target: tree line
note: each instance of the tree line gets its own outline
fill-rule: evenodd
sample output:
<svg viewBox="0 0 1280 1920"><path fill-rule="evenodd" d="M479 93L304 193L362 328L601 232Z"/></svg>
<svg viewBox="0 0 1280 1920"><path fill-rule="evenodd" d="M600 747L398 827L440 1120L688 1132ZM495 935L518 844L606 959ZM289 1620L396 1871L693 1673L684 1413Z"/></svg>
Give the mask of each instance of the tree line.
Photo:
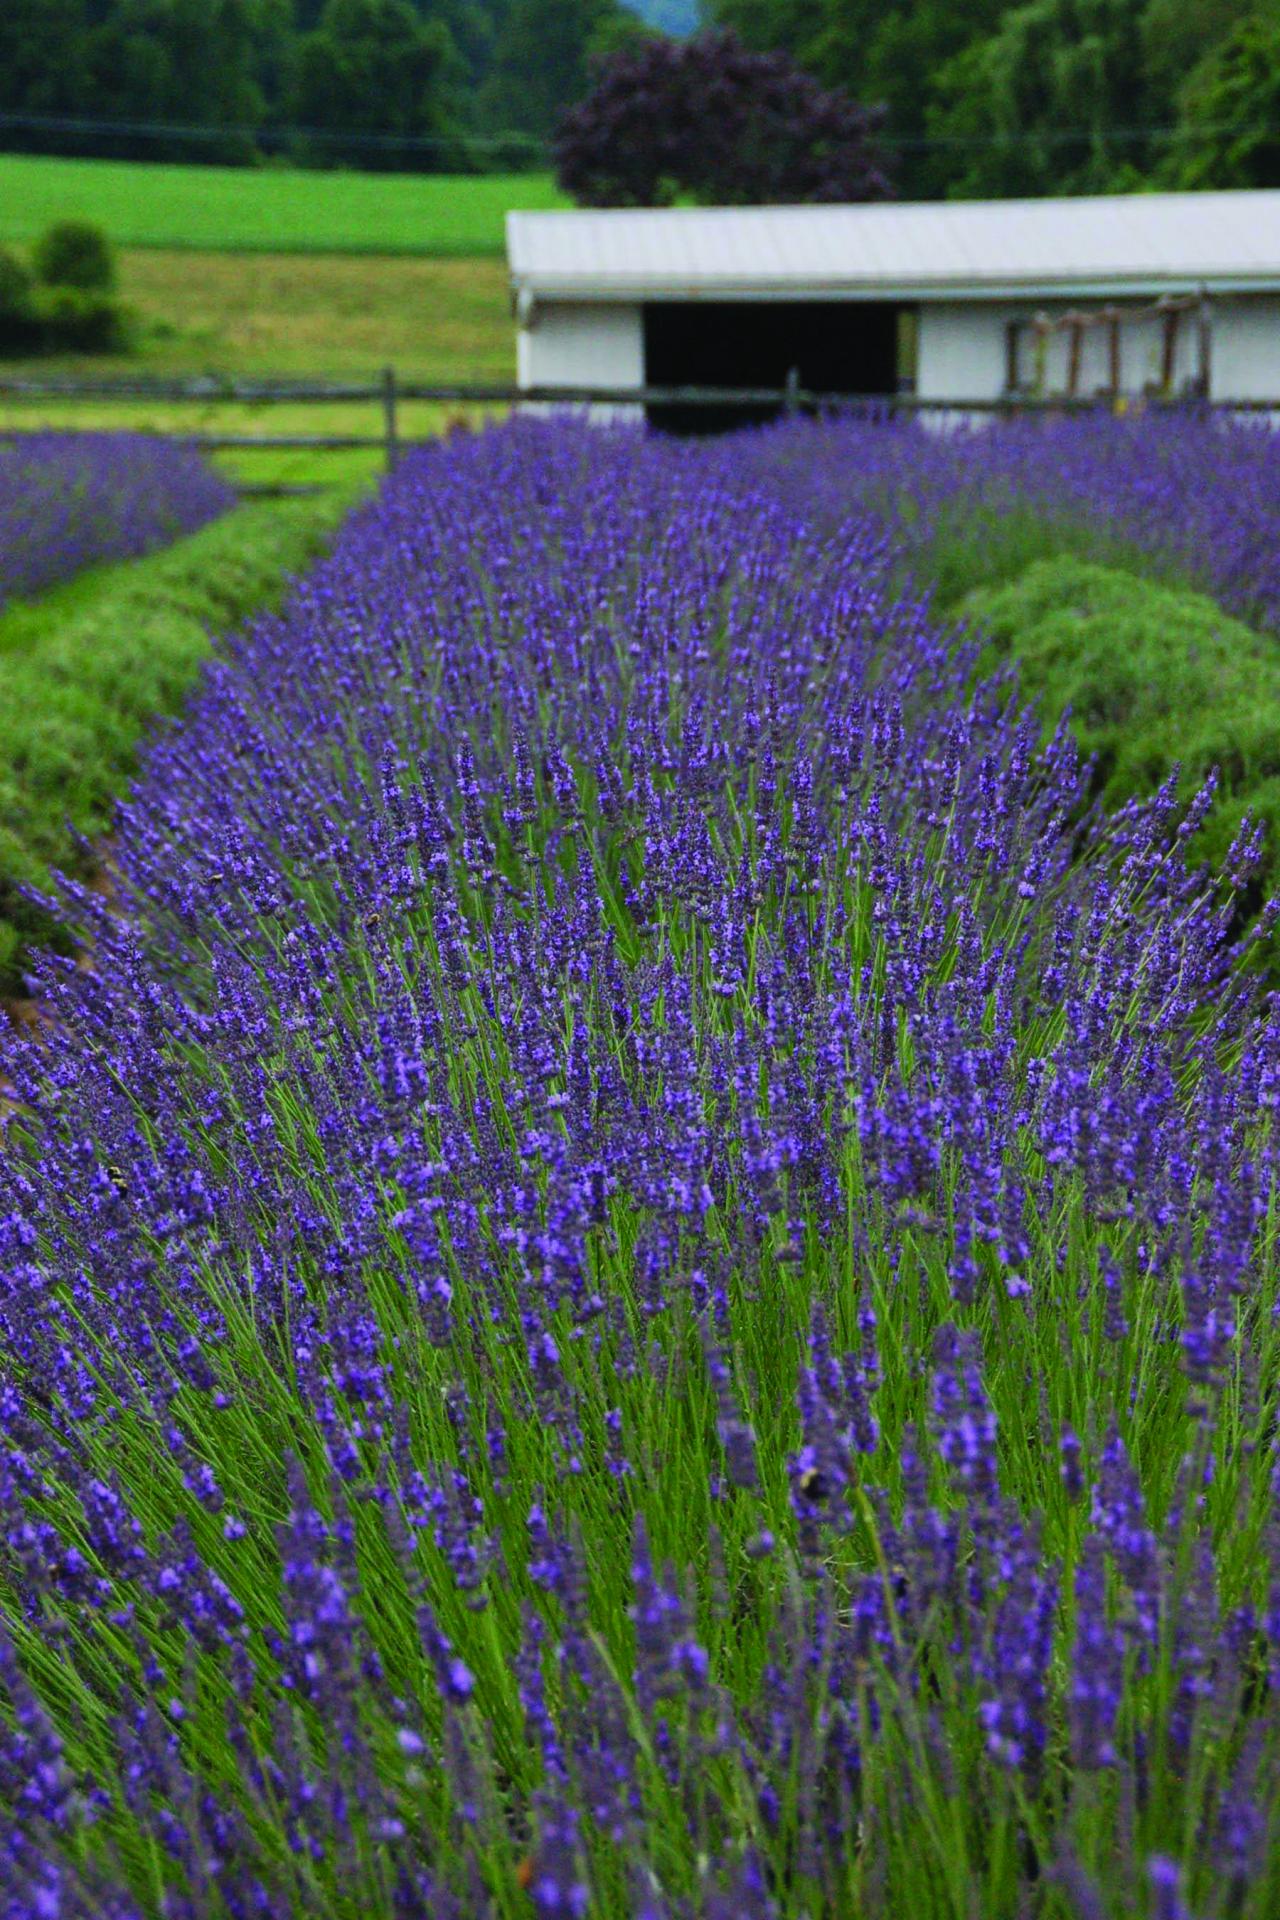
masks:
<svg viewBox="0 0 1280 1920"><path fill-rule="evenodd" d="M0 7L0 132L9 147L175 160L250 162L276 154L293 161L432 171L539 163L562 108L587 91L590 60L644 27L615 0L4 0Z"/></svg>
<svg viewBox="0 0 1280 1920"><path fill-rule="evenodd" d="M700 173L739 200L809 177L793 157L797 141L822 138L814 177L835 178L823 155L849 155L861 139L847 113L864 109L876 139L874 158L850 161L906 199L1280 185L1280 0L779 0L702 0L706 44L682 62L655 54L650 39L663 24L687 21L689 0L630 0L650 24L615 0L4 0L0 7L0 136L7 145L153 158L252 161L278 156L292 161L431 171L543 164L558 129L574 131L581 173L597 165L580 117L595 88L603 104L591 127L598 146L628 124L627 72L647 87L656 71L688 124L677 135L647 124L644 100L632 117L647 154L635 154L632 175L653 175L656 198ZM705 107L709 79L724 93L766 86L764 121L739 102L737 129L710 160L691 150L715 134ZM761 126L787 124L784 163L760 159ZM780 77L784 59L828 96L796 109L802 90ZM663 175L662 141L679 149L681 168ZM776 61L752 77L742 65L743 52ZM740 180L732 176L732 151L744 154Z"/></svg>
<svg viewBox="0 0 1280 1920"><path fill-rule="evenodd" d="M1040 196L1150 188L1193 189L1280 186L1280 0L1017 0L757 0L710 0L716 19L752 49L785 51L822 82L886 109L881 134L900 195L911 198Z"/></svg>

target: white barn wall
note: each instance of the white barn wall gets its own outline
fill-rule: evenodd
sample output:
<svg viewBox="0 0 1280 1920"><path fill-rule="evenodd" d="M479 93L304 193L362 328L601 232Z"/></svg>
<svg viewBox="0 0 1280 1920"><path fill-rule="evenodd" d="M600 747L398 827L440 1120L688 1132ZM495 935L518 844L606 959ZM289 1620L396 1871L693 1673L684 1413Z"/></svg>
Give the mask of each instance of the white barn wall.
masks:
<svg viewBox="0 0 1280 1920"><path fill-rule="evenodd" d="M1234 300L1220 299L1213 302L1213 336L1211 378L1211 397L1231 399L1280 399L1280 298L1262 295Z"/></svg>
<svg viewBox="0 0 1280 1920"><path fill-rule="evenodd" d="M520 387L566 385L575 386L640 387L644 384L643 312L638 304L539 302L534 309L530 322L519 328L517 338L517 380ZM597 406L590 409L592 419L629 418L640 413L638 408Z"/></svg>
<svg viewBox="0 0 1280 1920"><path fill-rule="evenodd" d="M1037 311L1059 316L1072 308L1102 307L1103 302L924 302L919 307L917 390L921 397L938 400L993 399L1003 392L1006 368L1006 327L1011 320L1029 321ZM1211 398L1267 399L1280 396L1280 298L1260 295L1212 299ZM1160 382L1163 321L1153 316L1123 322L1121 329L1121 389L1138 395L1147 384ZM1110 380L1108 328L1102 325L1086 330L1082 342L1078 391L1083 398L1108 389ZM1197 378L1199 370L1198 317L1194 309L1181 314L1175 343L1174 389ZM1046 365L1048 391L1066 392L1070 335L1064 329L1049 336ZM1021 342L1023 378L1032 377L1033 343L1028 333Z"/></svg>
<svg viewBox="0 0 1280 1920"><path fill-rule="evenodd" d="M517 336L518 381L521 386L561 385L642 386L644 381L643 317L640 303L592 301L537 302L531 323L520 327ZM1036 311L1062 313L1072 302L919 301L916 391L922 398L956 403L997 398L1005 390L1006 328L1011 319L1029 321ZM1280 400L1280 295L1219 296L1212 301L1211 397ZM1121 326L1122 390L1135 395L1161 374L1162 323L1155 316ZM1078 391L1083 397L1107 388L1110 379L1107 328L1099 326L1084 333ZM1175 363L1175 386L1194 379L1199 367L1195 310L1180 318ZM1065 392L1069 343L1065 330L1049 336L1047 370L1049 391ZM599 406L590 410L596 418L634 418L640 409ZM1031 374L1032 341L1028 334L1022 342L1024 378Z"/></svg>
<svg viewBox="0 0 1280 1920"><path fill-rule="evenodd" d="M924 400L986 400L996 398L1003 391L1005 362L1005 323L1015 310L997 306L928 302L921 302L918 311L916 394Z"/></svg>
<svg viewBox="0 0 1280 1920"><path fill-rule="evenodd" d="M1010 321L1029 322L1038 311L1056 315L1097 303L1048 302L1036 305L993 302L949 303L922 302L919 311L917 391L921 397L939 400L991 400L1003 394L1006 370L1006 333ZM1163 336L1161 319L1153 317L1123 322L1121 330L1121 391L1135 395L1160 378ZM1083 335L1077 392L1083 398L1108 389L1110 380L1109 329L1096 325ZM1182 315L1175 345L1174 388L1196 378L1199 365L1195 313ZM1068 381L1069 335L1064 329L1049 336L1046 359L1046 384L1049 392L1065 393ZM1214 391L1223 390L1217 369L1218 347L1230 338L1237 318L1220 303L1214 314ZM1031 380L1034 348L1029 332L1021 342L1023 379Z"/></svg>

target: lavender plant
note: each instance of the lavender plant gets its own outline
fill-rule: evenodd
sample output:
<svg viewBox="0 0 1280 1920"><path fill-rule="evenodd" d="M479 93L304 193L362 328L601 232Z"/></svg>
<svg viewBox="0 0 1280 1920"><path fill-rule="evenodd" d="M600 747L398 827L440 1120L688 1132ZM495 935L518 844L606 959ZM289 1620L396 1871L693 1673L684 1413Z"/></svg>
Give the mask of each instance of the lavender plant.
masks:
<svg viewBox="0 0 1280 1920"><path fill-rule="evenodd" d="M0 602L35 594L101 561L134 558L208 522L225 510L234 498L231 488L191 451L154 436L123 433L70 435L49 432L0 448Z"/></svg>
<svg viewBox="0 0 1280 1920"><path fill-rule="evenodd" d="M1082 528L1094 536L1093 558L1138 552L1193 580L1245 620L1273 632L1280 632L1280 443L1266 421L1232 420L1190 407L1113 417L1103 412L1033 416L937 429L927 423L888 414L830 420L801 436L767 432L740 438L732 457L786 496L811 521L836 527L854 509L881 515L927 578L941 533L972 527L976 543L998 551L1009 536L1026 538L1036 520L1068 535ZM981 553L972 557L978 583L983 579ZM1026 558L1044 554L1043 533Z"/></svg>
<svg viewBox="0 0 1280 1920"><path fill-rule="evenodd" d="M13 1038L0 1243L0 1789L4 1910L17 1915L916 1916L1270 1915L1280 1903L1275 1189L1280 1020L1228 932L1258 847L1246 827L1221 877L1190 871L1173 787L1106 820L1090 809L1073 745L973 676L974 650L887 587L892 554L875 519L824 531L752 460L627 434L524 424L414 455L279 616L237 637L119 815L119 902L67 885L86 963L41 963L55 1035Z"/></svg>

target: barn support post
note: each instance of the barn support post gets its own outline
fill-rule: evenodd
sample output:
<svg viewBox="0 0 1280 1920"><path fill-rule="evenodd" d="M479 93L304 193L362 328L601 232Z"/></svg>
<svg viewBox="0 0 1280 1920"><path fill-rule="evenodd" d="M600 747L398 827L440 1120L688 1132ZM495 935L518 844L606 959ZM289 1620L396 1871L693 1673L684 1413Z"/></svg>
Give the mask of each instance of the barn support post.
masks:
<svg viewBox="0 0 1280 1920"><path fill-rule="evenodd" d="M1176 362L1178 324L1180 316L1178 308L1165 301L1161 301L1156 304L1163 309L1163 327L1160 389L1166 397L1172 393Z"/></svg>
<svg viewBox="0 0 1280 1920"><path fill-rule="evenodd" d="M1077 397L1081 364L1084 324L1083 315L1072 311L1065 317L1069 332L1069 353L1067 391L1068 398L1073 400Z"/></svg>
<svg viewBox="0 0 1280 1920"><path fill-rule="evenodd" d="M388 472L394 471L398 463L399 453L397 426L397 390L394 367L385 367L382 377L382 401L384 425L384 438L386 467Z"/></svg>
<svg viewBox="0 0 1280 1920"><path fill-rule="evenodd" d="M1114 400L1119 398L1121 391L1121 317L1118 308L1110 307L1105 312L1108 329L1108 381L1110 396Z"/></svg>
<svg viewBox="0 0 1280 1920"><path fill-rule="evenodd" d="M1197 314L1198 356L1197 389L1200 398L1207 401L1210 395L1212 365L1212 307L1207 287L1202 284L1200 289Z"/></svg>
<svg viewBox="0 0 1280 1920"><path fill-rule="evenodd" d="M1006 323L1005 336L1005 393L1011 396L1017 394L1020 389L1020 340L1024 322L1014 318Z"/></svg>
<svg viewBox="0 0 1280 1920"><path fill-rule="evenodd" d="M786 376L784 408L787 418L794 418L799 410L799 384L800 380L799 369L793 366L788 371Z"/></svg>

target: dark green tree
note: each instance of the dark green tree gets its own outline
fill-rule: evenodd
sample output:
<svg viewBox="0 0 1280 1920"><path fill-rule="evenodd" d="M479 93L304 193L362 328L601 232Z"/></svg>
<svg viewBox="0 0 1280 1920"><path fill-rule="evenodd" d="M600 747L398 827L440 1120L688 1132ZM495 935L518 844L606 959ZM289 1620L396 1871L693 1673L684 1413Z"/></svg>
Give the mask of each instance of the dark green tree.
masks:
<svg viewBox="0 0 1280 1920"><path fill-rule="evenodd" d="M327 0L316 29L303 38L297 52L292 100L293 119L300 126L319 130L327 137L317 144L318 157L374 166L427 168L447 159L456 129L449 99L451 73L457 58L448 30L440 20L424 21L406 0ZM408 144L425 138L440 143L422 150ZM358 136L344 144L341 135Z"/></svg>
<svg viewBox="0 0 1280 1920"><path fill-rule="evenodd" d="M857 86L862 98L883 103L887 111L886 144L904 197L947 198L955 172L952 149L927 145L933 76L998 25L1007 0L976 0L961 9L948 0L919 0L914 4L879 10L866 36L863 69ZM865 0L834 0L831 31L823 46L820 70L828 80L838 80L841 66L850 63L858 14L867 11Z"/></svg>
<svg viewBox="0 0 1280 1920"><path fill-rule="evenodd" d="M1142 9L1140 27L1144 73L1154 103L1159 103L1159 122L1166 127L1175 119L1178 97L1189 76L1242 20L1251 17L1257 9L1257 0L1147 0Z"/></svg>
<svg viewBox="0 0 1280 1920"><path fill-rule="evenodd" d="M1143 70L1140 17L1127 0L1031 0L1006 12L995 31L948 61L934 77L934 102L927 115L928 132L939 141L938 155L947 161L947 193L954 198L1105 192L1139 185L1152 157L1150 142L1128 138L1129 130L1150 125L1148 91Z"/></svg>
<svg viewBox="0 0 1280 1920"><path fill-rule="evenodd" d="M829 30L836 10L831 0L710 0L707 11L714 21L732 30L746 47L753 51L785 51L806 65L814 64L817 49Z"/></svg>
<svg viewBox="0 0 1280 1920"><path fill-rule="evenodd" d="M253 156L252 138L242 130L256 128L265 117L266 102L259 74L267 12L261 0L118 0L87 38L88 87L80 110L104 120L232 130L220 141L166 141L162 157L247 159ZM142 157L160 157L153 141L144 139L136 145L118 145L116 151L136 151Z"/></svg>
<svg viewBox="0 0 1280 1920"><path fill-rule="evenodd" d="M86 61L88 18L83 0L4 0L0 7L0 111L17 114L67 114L83 110L87 80Z"/></svg>
<svg viewBox="0 0 1280 1920"><path fill-rule="evenodd" d="M83 292L110 293L116 285L116 266L110 242L104 231L95 224L81 221L60 221L47 228L34 249L34 264L39 278L45 285L71 287Z"/></svg>
<svg viewBox="0 0 1280 1920"><path fill-rule="evenodd" d="M1180 118L1172 150L1161 172L1161 184L1183 189L1280 187L1280 14L1270 11L1243 19L1193 71L1182 88Z"/></svg>
<svg viewBox="0 0 1280 1920"><path fill-rule="evenodd" d="M638 22L632 22L614 0L513 0L497 35L492 71L482 96L482 112L488 125L523 132L539 140L548 140L564 108L584 97L588 88L592 55L609 53L627 33L645 31Z"/></svg>
<svg viewBox="0 0 1280 1920"><path fill-rule="evenodd" d="M377 165L472 164L454 136L517 134L511 149L541 154L558 119L588 90L590 61L649 29L618 0L0 0L0 113L153 125L145 136L5 128L11 147L246 162L286 143L284 128L301 121L325 132L308 157ZM702 0L705 19L733 29L751 52L784 52L824 85L888 110L882 139L903 197L1106 189L1135 184L1212 184L1269 179L1270 82L1279 0L964 0ZM382 143L425 136L441 141L434 151ZM1131 139L1118 130L1174 128L1178 135ZM155 124L201 128L197 137L156 133ZM688 0L671 0L671 17L688 18ZM263 139L243 137L239 128L266 128ZM646 18L660 19L656 0L647 0Z"/></svg>
<svg viewBox="0 0 1280 1920"><path fill-rule="evenodd" d="M1224 86L1232 98L1250 96L1253 82L1241 76L1264 55L1265 27L1241 25L1280 18L1277 0L1131 0L974 0L963 6L952 0L779 0L709 0L714 15L754 48L784 49L822 80L888 109L884 138L903 197L1103 190L1158 180L1169 142L1157 135L1177 122L1189 75L1196 73L1196 94ZM1242 35L1226 80L1210 57L1237 29ZM1149 130L1151 138L1133 138L1132 129Z"/></svg>
<svg viewBox="0 0 1280 1920"><path fill-rule="evenodd" d="M838 86L854 97L886 106L885 147L891 156L900 192L906 197L942 197L946 193L951 171L949 160L924 146L931 76L956 55L995 28L1008 0L973 0L963 8L951 0L911 0L886 8L880 0L714 0L715 17L735 29L749 47L786 51L830 86Z"/></svg>
<svg viewBox="0 0 1280 1920"><path fill-rule="evenodd" d="M211 125L254 125L262 113L263 101L256 71L264 12L256 0L120 0L107 23L94 34L92 45L94 90L102 112L127 112L131 118L165 117Z"/></svg>

